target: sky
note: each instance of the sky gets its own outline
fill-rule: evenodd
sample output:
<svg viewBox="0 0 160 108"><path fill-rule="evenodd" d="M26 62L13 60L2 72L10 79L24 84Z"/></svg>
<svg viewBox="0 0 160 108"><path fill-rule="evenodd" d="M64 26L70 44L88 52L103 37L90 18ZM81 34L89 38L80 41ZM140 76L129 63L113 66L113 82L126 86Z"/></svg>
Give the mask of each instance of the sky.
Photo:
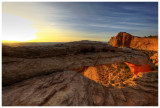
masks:
<svg viewBox="0 0 160 108"><path fill-rule="evenodd" d="M11 41L17 41L40 42L64 42L84 40L104 41L108 41L113 36L114 36L120 32L126 32L131 34L135 36L141 36L158 35L158 2L2 2L2 40Z"/></svg>

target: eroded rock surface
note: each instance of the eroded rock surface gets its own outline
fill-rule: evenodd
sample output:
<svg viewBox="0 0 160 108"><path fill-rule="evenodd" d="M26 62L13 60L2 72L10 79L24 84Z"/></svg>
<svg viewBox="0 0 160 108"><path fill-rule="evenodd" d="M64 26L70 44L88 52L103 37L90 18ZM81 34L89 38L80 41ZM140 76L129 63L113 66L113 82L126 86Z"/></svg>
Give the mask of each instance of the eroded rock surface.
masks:
<svg viewBox="0 0 160 108"><path fill-rule="evenodd" d="M115 63L129 62L138 65L147 65L151 67L153 66L152 62L150 61L149 56L144 53L130 49L126 48L119 48L113 47L103 43L97 42L83 41L78 42L74 42L63 44L56 45L52 46L18 47L14 47L3 46L2 50L2 79L3 83L2 92L2 105L5 106L40 106L38 105L47 106L61 106L65 105L78 106L103 106L101 105L111 106L115 105L122 106L126 106L153 105L151 106L158 105L158 73L156 72L141 73L120 83L116 84L102 85L102 83L96 83L93 78L88 78L82 75L83 71L84 70L91 66L99 68L99 65L103 65ZM103 68L108 71L111 69ZM97 79L102 81L104 79Z"/></svg>
<svg viewBox="0 0 160 108"><path fill-rule="evenodd" d="M81 68L81 71L77 70L74 71L76 71L87 77L92 80L93 80L98 83L100 83L105 86L108 86L110 84L114 84L121 83L130 78L133 77L134 73L130 71L129 67L124 63L115 63L111 64L108 64L95 66L91 66L83 68Z"/></svg>
<svg viewBox="0 0 160 108"><path fill-rule="evenodd" d="M128 62L139 65L143 65L147 64L152 67L154 67L153 66L148 56L144 53L127 48L118 48L110 46L104 43L88 41L81 41L79 42L74 42L63 44L59 44L52 46L39 46L17 47L13 47L3 46L2 49L2 56L3 54L2 63L2 79L3 85L13 84L13 83L17 82L39 75L47 74L59 71L77 69L82 67L89 66L94 66L104 64L110 64L120 62Z"/></svg>
<svg viewBox="0 0 160 108"><path fill-rule="evenodd" d="M156 53L152 56L150 58L153 62L154 65L158 66L158 52Z"/></svg>
<svg viewBox="0 0 160 108"><path fill-rule="evenodd" d="M127 47L143 50L147 50L158 51L158 36L148 37L139 37L133 36L130 34L125 32L121 32L119 33L114 37L111 38L109 42L110 45L117 47Z"/></svg>
<svg viewBox="0 0 160 108"><path fill-rule="evenodd" d="M158 73L156 72L143 73L139 73L137 77L129 79L120 85L110 86L106 87L93 81L82 75L76 72L70 71L61 71L63 72L58 72L47 75L40 76L32 78L29 79L9 86L3 87L2 94L2 105L5 106L25 106L23 105L36 106L41 105L48 106L46 105L53 106L64 106L68 105L73 106L96 106L94 105L100 106L104 105L107 106L111 106L115 105L122 106L141 106L139 105L147 106L151 105L152 106L158 105Z"/></svg>
<svg viewBox="0 0 160 108"><path fill-rule="evenodd" d="M151 68L148 64L142 65L138 65L126 62L123 63L126 63L132 72L136 75L140 72L145 72L143 73L148 72L149 72L153 70L153 68Z"/></svg>

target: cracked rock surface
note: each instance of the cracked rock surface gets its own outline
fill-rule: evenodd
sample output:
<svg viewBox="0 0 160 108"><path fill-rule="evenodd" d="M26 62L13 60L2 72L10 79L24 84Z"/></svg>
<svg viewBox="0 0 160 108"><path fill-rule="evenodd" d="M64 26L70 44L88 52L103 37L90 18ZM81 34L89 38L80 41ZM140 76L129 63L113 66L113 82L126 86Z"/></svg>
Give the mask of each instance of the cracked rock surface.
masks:
<svg viewBox="0 0 160 108"><path fill-rule="evenodd" d="M2 56L3 54L2 63L2 81L3 85L7 85L15 83L35 76L52 73L58 71L60 71L76 69L87 66L94 66L104 64L110 64L120 62L129 62L134 64L141 65L147 64L153 68L153 64L150 60L148 56L144 53L127 48L117 48L110 46L105 43L96 42L92 41L79 41L77 42L72 42L63 44L59 44L50 46L32 46L16 47L2 46Z"/></svg>
<svg viewBox="0 0 160 108"><path fill-rule="evenodd" d="M127 48L117 48L110 46L105 43L96 42L88 41L81 41L79 42L74 42L62 44L58 44L53 46L36 46L16 47L2 46L2 105L5 106L70 106L123 106L158 106L158 72L154 71L146 73L138 73L138 75L131 78L121 83L115 85L111 85L105 86L90 79L79 73L73 70L89 66L96 66L106 64L129 62L138 65L142 65L146 64L152 67L152 63L147 54Z"/></svg>
<svg viewBox="0 0 160 108"><path fill-rule="evenodd" d="M115 37L111 37L110 41L108 43L113 46L120 47L128 47L132 48L137 49L145 50L158 51L158 36L145 37L141 37L133 36L131 34L124 32L119 32Z"/></svg>
<svg viewBox="0 0 160 108"><path fill-rule="evenodd" d="M116 105L121 106L138 106L142 105L145 106L152 105L150 106L158 105L158 73L156 72L143 73L139 73L137 77L136 78L132 78L128 81L125 81L124 84L119 85L115 86L110 86L106 87L93 81L82 75L76 72L70 71L65 71L61 72L58 72L47 75L39 76L20 82L9 86L3 87L2 104L4 106L11 106L9 105L16 106L27 106L25 105L33 106L37 106L41 105L48 106L70 106L103 106L101 105L110 106Z"/></svg>

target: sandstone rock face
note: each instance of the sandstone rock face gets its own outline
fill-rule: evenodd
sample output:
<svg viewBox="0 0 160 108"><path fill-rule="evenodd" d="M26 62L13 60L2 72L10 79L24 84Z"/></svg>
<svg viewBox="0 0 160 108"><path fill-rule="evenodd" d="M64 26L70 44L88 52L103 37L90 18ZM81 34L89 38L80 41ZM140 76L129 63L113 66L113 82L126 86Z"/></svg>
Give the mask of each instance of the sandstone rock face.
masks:
<svg viewBox="0 0 160 108"><path fill-rule="evenodd" d="M110 70L105 65L109 65L115 63L120 63L124 62L131 63L137 65L146 65L150 67L154 67L148 56L144 53L130 49L126 48L118 48L110 46L104 43L97 42L83 41L78 42L73 42L64 44L60 44L52 46L18 47L14 47L2 46L2 81L3 85L2 90L2 105L5 106L63 106L67 105L74 106L101 106L103 105L108 106L112 106L116 105L121 106L128 106L151 105L153 106L158 105L158 72L138 73L137 77L130 78L120 83L113 85L103 85L102 81L105 80L98 77L99 75L91 77L91 73L95 74L103 69L105 69L106 72ZM84 72L84 70L89 69L88 67L91 67L90 72ZM101 72L100 74L105 76L107 73ZM94 72L95 67L100 70ZM103 68L100 68L102 64Z"/></svg>
<svg viewBox="0 0 160 108"><path fill-rule="evenodd" d="M111 38L109 42L110 45L118 47L130 47L130 44L133 37L131 37L133 36L125 32L121 32L117 34L117 36Z"/></svg>
<svg viewBox="0 0 160 108"><path fill-rule="evenodd" d="M153 70L153 68L151 68L148 64L142 65L136 65L131 63L125 62L123 63L126 63L132 72L136 75L140 72L149 72Z"/></svg>
<svg viewBox="0 0 160 108"><path fill-rule="evenodd" d="M39 75L52 73L58 71L69 70L78 69L82 67L89 66L94 66L104 64L110 64L120 62L129 62L138 65L143 65L147 64L151 67L154 67L153 66L150 60L146 54L138 51L133 50L126 48L118 48L109 46L104 43L88 41L86 42L81 41L79 42L74 42L52 46L30 47L7 47L5 46L2 51L3 55L2 64L2 73L3 85L6 85L21 81L25 79L26 79Z"/></svg>
<svg viewBox="0 0 160 108"><path fill-rule="evenodd" d="M117 47L127 47L143 50L147 50L158 51L158 36L152 37L143 37L139 38L141 37L132 36L132 35L125 32L121 32L119 33L114 37L111 38L109 42L110 45Z"/></svg>
<svg viewBox="0 0 160 108"><path fill-rule="evenodd" d="M158 73L156 72L143 73L139 73L137 77L136 78L132 78L120 85L106 87L91 80L90 80L86 77L76 72L70 71L61 71L63 72L58 72L46 75L34 77L29 79L9 86L3 87L2 94L2 105L5 106L37 106L41 105L46 106L103 106L101 105L108 106L141 106L139 105L148 106L153 106L158 105Z"/></svg>
<svg viewBox="0 0 160 108"><path fill-rule="evenodd" d="M154 55L149 58L152 59L154 65L158 66L158 53L155 53Z"/></svg>

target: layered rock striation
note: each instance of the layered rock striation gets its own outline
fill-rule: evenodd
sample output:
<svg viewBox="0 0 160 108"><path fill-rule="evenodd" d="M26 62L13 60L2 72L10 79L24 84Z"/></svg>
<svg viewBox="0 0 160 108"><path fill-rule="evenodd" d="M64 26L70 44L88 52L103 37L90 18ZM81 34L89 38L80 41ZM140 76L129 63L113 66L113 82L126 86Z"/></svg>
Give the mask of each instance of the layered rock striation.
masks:
<svg viewBox="0 0 160 108"><path fill-rule="evenodd" d="M112 86L107 87L97 83L80 74L76 72L70 71L58 71L56 72L51 74L40 76L35 77L9 86L3 87L2 94L2 105L5 106L142 106L157 106L158 104L158 73L156 72L143 73L139 73L137 77L135 78L130 79L124 82L120 85Z"/></svg>
<svg viewBox="0 0 160 108"><path fill-rule="evenodd" d="M29 47L8 47L4 46L2 49L2 53L3 57L2 62L2 79L3 85L6 85L21 81L25 79L39 75L52 73L58 71L63 71L77 69L87 66L93 66L105 64L109 64L121 62L127 62L138 65L148 65L148 67L152 68L154 67L150 60L148 56L144 53L126 48L118 48L107 45L104 43L88 41L81 41L79 42L73 42L65 44L61 44L53 46Z"/></svg>
<svg viewBox="0 0 160 108"><path fill-rule="evenodd" d="M5 106L56 106L70 105L73 106L84 106L88 105L93 106L97 105L98 106L102 105L111 106L115 105L122 106L128 106L151 105L153 106L158 105L158 72L138 73L137 76L124 81L117 85L109 85L105 86L100 83L96 83L92 78L86 75L82 75L84 69L88 69L93 66L99 68L99 66L108 64L117 63L121 63L125 62L140 66L147 66L153 69L154 67L148 55L144 53L127 48L118 48L110 46L104 43L88 41L81 41L77 42L74 42L62 44L58 44L53 46L38 46L16 47L2 46L2 81L3 85L2 90L2 105ZM110 70L106 70L106 72Z"/></svg>
<svg viewBox="0 0 160 108"><path fill-rule="evenodd" d="M110 41L108 43L113 46L118 47L128 47L136 49L145 50L158 51L158 36L146 37L141 37L133 36L130 34L125 32L122 32L118 33L115 37L111 37Z"/></svg>

